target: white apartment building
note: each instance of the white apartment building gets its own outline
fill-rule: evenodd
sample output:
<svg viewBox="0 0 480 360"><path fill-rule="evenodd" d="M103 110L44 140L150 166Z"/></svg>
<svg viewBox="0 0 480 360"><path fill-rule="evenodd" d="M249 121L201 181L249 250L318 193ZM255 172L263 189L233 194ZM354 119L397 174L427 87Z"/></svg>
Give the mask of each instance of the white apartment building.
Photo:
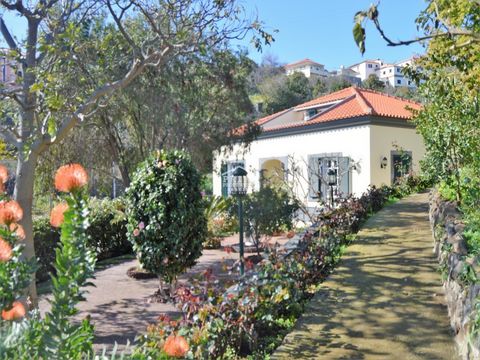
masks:
<svg viewBox="0 0 480 360"><path fill-rule="evenodd" d="M329 75L328 71L324 67L324 65L313 61L307 58L297 62L285 65L285 71L286 75L290 75L296 72L302 72L307 78L316 77L326 77Z"/></svg>
<svg viewBox="0 0 480 360"><path fill-rule="evenodd" d="M416 86L412 80L405 77L402 71L405 66L412 64L413 59L412 58L395 63L389 64L379 59L373 60L367 60L350 66L349 69L355 72L358 78L362 81L366 80L372 74L377 76L383 82L393 87L404 87L415 88Z"/></svg>

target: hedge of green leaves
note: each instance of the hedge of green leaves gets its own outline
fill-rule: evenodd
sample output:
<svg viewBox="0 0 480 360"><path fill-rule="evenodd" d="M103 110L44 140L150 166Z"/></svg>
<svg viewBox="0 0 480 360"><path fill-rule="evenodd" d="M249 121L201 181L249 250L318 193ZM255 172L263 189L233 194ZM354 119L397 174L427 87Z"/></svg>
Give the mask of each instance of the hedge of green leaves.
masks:
<svg viewBox="0 0 480 360"><path fill-rule="evenodd" d="M97 260L101 260L121 255L132 253L132 248L130 243L127 238L127 225L124 213L124 199L118 198L113 200L107 199L96 199L94 198L89 200L90 220L90 225L87 230L88 239L87 244L97 254ZM60 237L60 231L52 227L48 217L40 217L34 220L34 236L35 250L39 263L39 269L36 274L37 281L44 281L50 278L49 274L54 271L55 249L57 247Z"/></svg>
<svg viewBox="0 0 480 360"><path fill-rule="evenodd" d="M201 256L202 245L207 235L207 222L205 217L200 185L201 179L189 156L185 152L175 151L163 151L153 154L141 164L133 176L131 184L126 192L127 203L128 235L139 260L145 269L157 275L169 284L181 273L186 269L194 265L196 260Z"/></svg>

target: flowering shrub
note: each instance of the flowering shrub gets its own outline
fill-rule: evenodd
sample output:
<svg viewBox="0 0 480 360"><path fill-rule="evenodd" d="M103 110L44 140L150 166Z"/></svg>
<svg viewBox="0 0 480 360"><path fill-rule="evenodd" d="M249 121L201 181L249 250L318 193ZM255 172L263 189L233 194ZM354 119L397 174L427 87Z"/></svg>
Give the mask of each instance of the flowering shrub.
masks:
<svg viewBox="0 0 480 360"><path fill-rule="evenodd" d="M56 275L52 277L52 293L50 310L42 319L36 310L27 313L21 295L31 279L31 273L35 271L35 260L25 260L20 257L22 244L18 242L21 232L18 226L11 227L12 223L20 220L22 212L20 207L12 201L3 201L0 206L0 224L2 261L0 261L0 306L2 310L2 321L0 321L0 358L17 359L84 359L93 354L93 328L87 319L79 323L71 321L71 317L77 313L76 304L83 299L84 292L81 288L88 284L88 279L93 276L95 257L87 244L88 211L84 191L88 178L84 169L78 163L61 167L54 178L57 190L65 193L64 202L51 213L51 223L61 227L60 246L56 250L55 265Z"/></svg>
<svg viewBox="0 0 480 360"><path fill-rule="evenodd" d="M164 348L167 340L172 334L184 337L189 347L184 357L191 359L230 358L250 355L254 358L263 358L277 347L303 310L306 301L315 293L317 286L329 273L337 262L343 246L350 241L350 234L357 231L362 223L371 213L380 209L388 199L390 193L385 189L370 188L360 199L350 198L345 200L335 209L325 213L320 216L315 227L306 232L295 249L289 253L284 250L271 249L268 254L268 258L261 262L235 284L226 289L207 272L202 278L193 279L190 285L178 289L177 296L178 306L183 315L180 320L173 320L166 316L162 316L158 324L149 327L147 334L140 339L140 345L135 352L133 359L161 358L167 356Z"/></svg>
<svg viewBox="0 0 480 360"><path fill-rule="evenodd" d="M170 283L174 281L177 275L195 264L196 259L201 256L202 244L206 237L207 228L200 188L200 176L189 158L185 153L177 151L161 151L151 156L142 163L134 175L130 187L126 190L128 227L129 238L140 262L145 269L158 275L160 279Z"/></svg>

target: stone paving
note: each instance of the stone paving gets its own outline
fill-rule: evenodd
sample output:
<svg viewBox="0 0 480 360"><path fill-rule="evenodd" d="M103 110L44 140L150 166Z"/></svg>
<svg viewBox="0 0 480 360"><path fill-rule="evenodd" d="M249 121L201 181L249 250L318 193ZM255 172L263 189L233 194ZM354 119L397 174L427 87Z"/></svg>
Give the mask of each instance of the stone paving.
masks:
<svg viewBox="0 0 480 360"><path fill-rule="evenodd" d="M436 270L438 265L432 254L433 243L428 218L428 194L413 195L385 208L367 221L353 245L349 247L341 262L327 281L322 285L322 289L308 305L306 311L296 324L295 330L286 337L282 346L277 350L272 359L360 359L385 360L395 359L450 360L457 359L453 337L449 325L440 276Z"/></svg>
<svg viewBox="0 0 480 360"><path fill-rule="evenodd" d="M160 313L166 313L173 317L179 313L173 304L167 303L149 303L149 298L158 288L158 279L140 280L135 280L125 275L128 269L137 265L137 260L130 260L97 272L96 277L93 281L95 287L89 287L85 302L81 302L78 307L80 311L77 317L82 319L89 315L95 327L95 348L100 351L103 347L112 348L116 341L119 345L119 349L123 349L128 340L131 344L138 334L144 332L149 323L155 323ZM228 253L222 250L204 250L196 265L180 278L180 282L185 281L193 274L200 273L210 268L215 276L220 277L229 276L224 265L231 266L238 258L238 253ZM44 313L50 308L46 297L42 297L39 303L40 313ZM222 246L229 246L238 242L238 235L223 239ZM288 239L282 236L270 238L270 244L285 244Z"/></svg>

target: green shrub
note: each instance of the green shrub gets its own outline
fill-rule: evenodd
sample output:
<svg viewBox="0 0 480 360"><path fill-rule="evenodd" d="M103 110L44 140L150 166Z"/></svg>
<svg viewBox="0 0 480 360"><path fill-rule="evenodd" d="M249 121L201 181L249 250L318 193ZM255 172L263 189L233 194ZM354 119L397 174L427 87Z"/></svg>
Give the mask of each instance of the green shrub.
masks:
<svg viewBox="0 0 480 360"><path fill-rule="evenodd" d="M91 199L89 203L90 215L90 225L87 231L89 238L88 243L96 252L97 256L97 260L101 260L125 254L132 253L132 247L127 237L127 224L125 214L125 201L122 197L113 200L107 199Z"/></svg>
<svg viewBox="0 0 480 360"><path fill-rule="evenodd" d="M141 164L133 176L131 184L126 193L127 203L128 235L139 260L145 269L155 274L168 283L172 283L176 276L195 264L196 259L201 256L202 246L207 234L207 223L204 213L204 204L202 200L200 188L200 176L188 155L179 151L162 151L152 155Z"/></svg>
<svg viewBox="0 0 480 360"><path fill-rule="evenodd" d="M236 220L229 215L229 209L232 205L232 198L227 198L215 196L204 196L205 208L205 216L207 220L207 237L204 243L204 248L213 249L221 247L221 239L235 231L237 226Z"/></svg>
<svg viewBox="0 0 480 360"><path fill-rule="evenodd" d="M127 225L124 213L125 203L123 198L118 198L113 200L107 199L96 199L94 198L89 200L89 208L90 212L89 217L90 225L87 230L88 239L87 243L91 249L95 251L98 260L103 260L109 258L126 254L132 253L132 247L127 237ZM39 269L36 274L37 281L41 282L50 279L49 273L53 273L54 269L55 250L58 244L60 236L59 230L52 227L50 224L49 217L37 217L34 221L34 241L36 254L39 264Z"/></svg>
<svg viewBox="0 0 480 360"><path fill-rule="evenodd" d="M244 220L245 228L247 235L253 238L258 254L260 251L260 241L262 236L272 236L275 232L291 230L294 214L299 208L297 201L291 197L287 191L270 187L263 187L258 191L247 195L243 201ZM231 208L231 214L237 214L237 210L236 201Z"/></svg>
<svg viewBox="0 0 480 360"><path fill-rule="evenodd" d="M36 278L38 282L44 281L50 278L49 274L54 272L55 252L60 239L60 231L54 228L50 225L50 221L48 217L40 217L35 219L33 223L34 239L35 253L37 257L39 267L36 273Z"/></svg>

